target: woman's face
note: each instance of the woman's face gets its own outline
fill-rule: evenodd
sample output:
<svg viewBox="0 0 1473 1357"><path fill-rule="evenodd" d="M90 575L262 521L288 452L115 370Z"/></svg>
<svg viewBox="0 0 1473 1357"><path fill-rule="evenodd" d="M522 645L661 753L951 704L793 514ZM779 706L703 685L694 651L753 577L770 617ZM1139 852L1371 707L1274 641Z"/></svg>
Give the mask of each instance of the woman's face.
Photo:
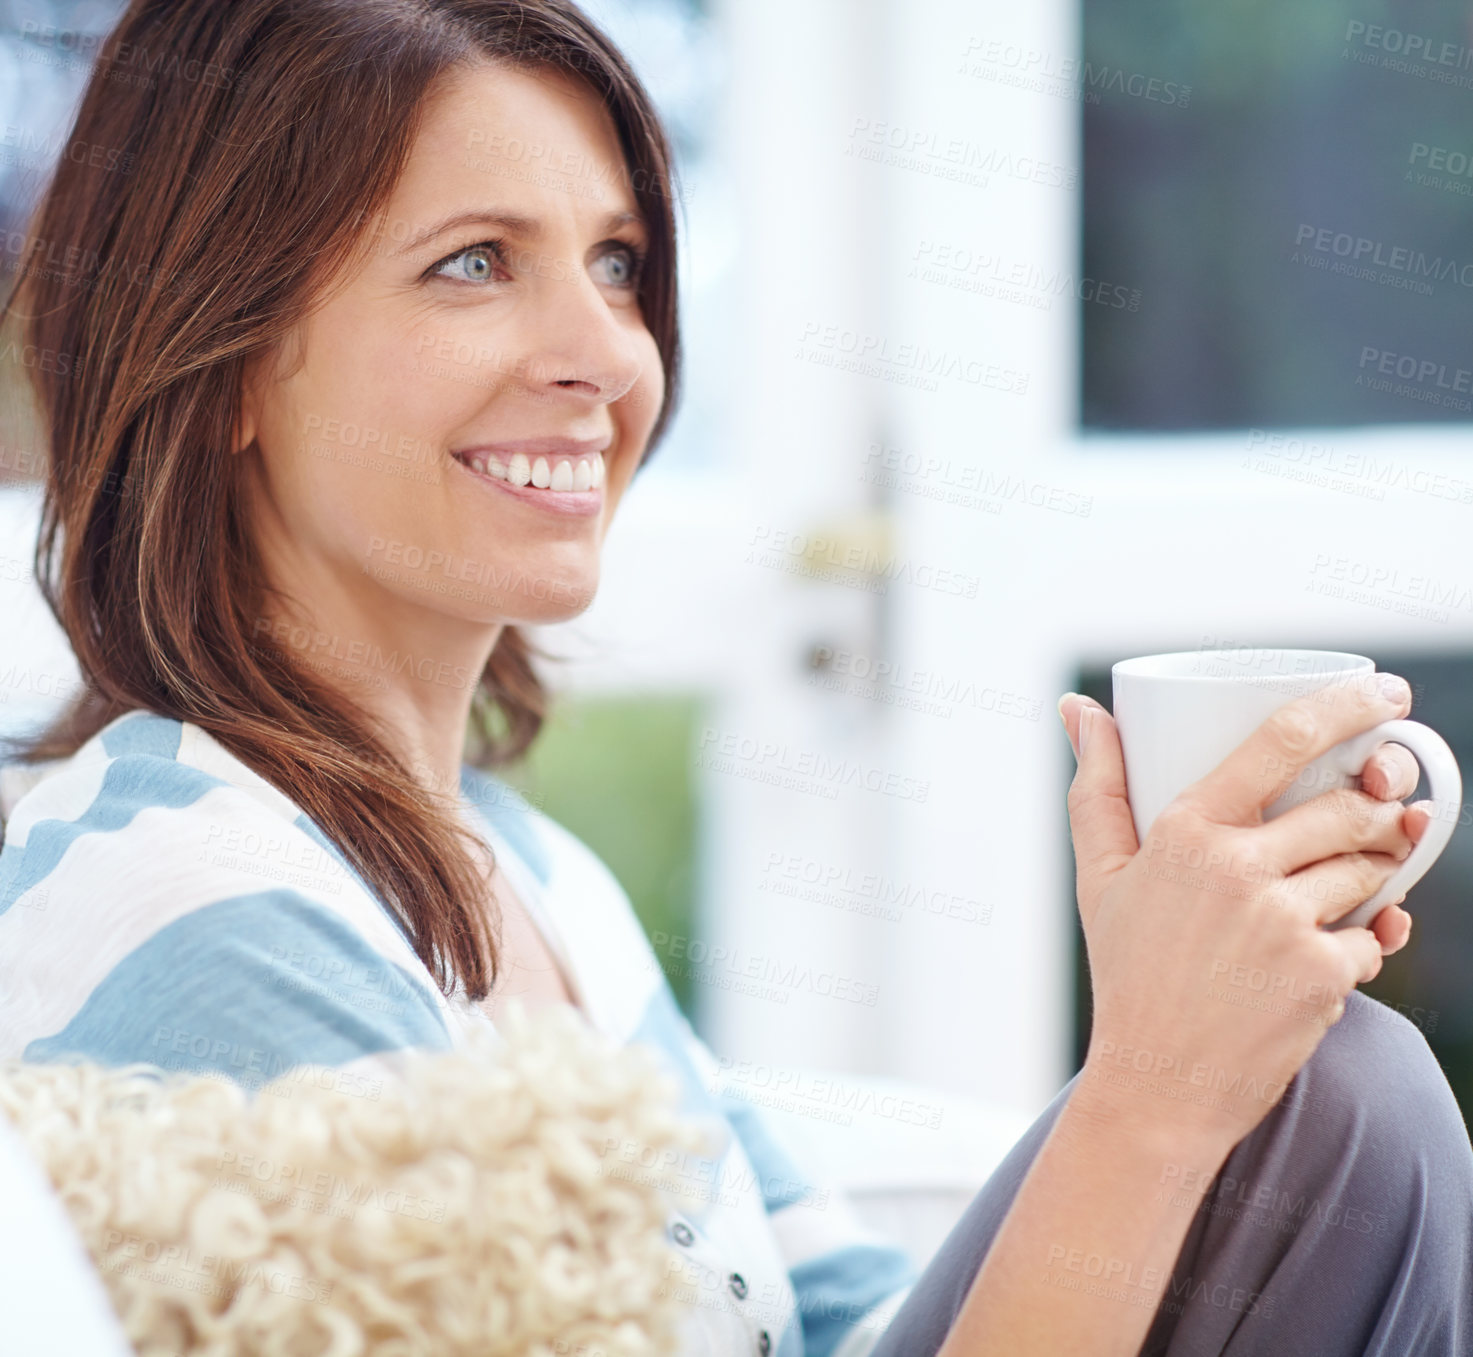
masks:
<svg viewBox="0 0 1473 1357"><path fill-rule="evenodd" d="M359 633L334 637L344 647L378 640L399 621L546 622L586 609L597 589L600 548L612 516L641 459L664 394L662 363L635 296L638 259L647 243L612 120L593 94L567 76L482 65L452 72L431 96L406 169L356 261L274 359L248 372L241 432L249 518L271 583L303 602L321 623Z"/></svg>

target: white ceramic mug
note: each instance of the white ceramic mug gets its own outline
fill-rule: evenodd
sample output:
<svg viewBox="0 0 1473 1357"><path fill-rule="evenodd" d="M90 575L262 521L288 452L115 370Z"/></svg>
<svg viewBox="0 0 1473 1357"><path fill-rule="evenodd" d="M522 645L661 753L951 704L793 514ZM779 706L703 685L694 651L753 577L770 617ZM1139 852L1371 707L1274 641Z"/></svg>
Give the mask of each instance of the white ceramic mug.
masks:
<svg viewBox="0 0 1473 1357"><path fill-rule="evenodd" d="M1246 649L1203 650L1139 657L1116 663L1112 669L1114 714L1123 747L1128 797L1139 843L1162 810L1183 790L1209 773L1281 705L1334 683L1374 683L1374 661L1341 651ZM1412 852L1375 895L1326 928L1366 925L1382 906L1402 895L1424 875L1449 842L1461 811L1462 779L1450 747L1433 729L1412 720L1390 720L1340 744L1304 768L1290 789L1262 811L1265 821L1330 789L1352 786L1377 746L1389 740L1407 747L1419 761L1431 788L1432 819Z"/></svg>

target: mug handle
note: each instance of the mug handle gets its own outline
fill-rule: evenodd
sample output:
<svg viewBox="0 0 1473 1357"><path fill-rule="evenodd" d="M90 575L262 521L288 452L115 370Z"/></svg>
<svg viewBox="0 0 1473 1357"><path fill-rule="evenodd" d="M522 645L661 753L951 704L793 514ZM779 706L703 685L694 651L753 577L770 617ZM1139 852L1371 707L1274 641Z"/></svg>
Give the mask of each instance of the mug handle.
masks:
<svg viewBox="0 0 1473 1357"><path fill-rule="evenodd" d="M1410 855L1372 897L1342 917L1322 926L1329 932L1352 926L1366 926L1383 906L1403 894L1427 872L1449 842L1461 812L1462 782L1459 769L1449 745L1436 731L1419 722L1403 719L1385 722L1337 746L1334 754L1341 771L1359 776L1377 746L1389 740L1407 747L1419 761L1430 785L1430 798L1434 804L1431 821Z"/></svg>

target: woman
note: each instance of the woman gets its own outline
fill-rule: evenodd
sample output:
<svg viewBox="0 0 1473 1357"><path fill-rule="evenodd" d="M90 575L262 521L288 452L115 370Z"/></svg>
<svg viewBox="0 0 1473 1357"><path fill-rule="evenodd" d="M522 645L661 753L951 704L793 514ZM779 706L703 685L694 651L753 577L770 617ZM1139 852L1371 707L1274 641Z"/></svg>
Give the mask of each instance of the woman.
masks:
<svg viewBox="0 0 1473 1357"><path fill-rule="evenodd" d="M668 144L645 95L614 48L565 0L137 0L100 56L73 135L135 156L129 176L65 161L41 209L14 305L34 342L70 356L67 373L35 373L52 449L38 575L79 659L89 692L7 779L0 873L0 1027L5 1053L217 1069L250 1084L311 1061L363 1082L405 1046L450 1046L509 997L574 1004L606 1031L662 1049L683 1081L687 1112L714 1117L730 1134L716 1184L707 1212L669 1226L688 1261L689 1352L811 1354L1352 1351L1351 1342L1451 1354L1469 1339L1467 1310L1437 1246L1465 1240L1473 1193L1467 1139L1447 1086L1415 1028L1351 993L1410 928L1393 906L1369 929L1319 930L1379 887L1426 822L1392 800L1411 789L1404 759L1387 754L1368 791L1326 797L1262 826L1265 756L1291 776L1323 748L1409 708L1408 692L1337 693L1294 703L1157 822L1168 836L1263 863L1270 886L1209 914L1138 851L1126 812L1119 747L1109 715L1071 695L1060 707L1081 759L1070 803L1096 1003L1090 1058L977 1199L926 1273L812 1194L813 1184L748 1105L711 1096L714 1060L681 1017L626 899L593 853L493 777L461 763L472 716L493 765L526 749L542 721L543 695L517 624L570 618L590 602L612 513L666 426L679 374ZM1292 1238L1195 1208L1222 1195L1219 1168L1287 1190L1338 1182L1363 1212L1390 1190L1387 1237L1348 1251L1308 1226ZM1330 996L1311 1022L1226 1007L1189 979L1222 957L1288 974ZM1202 1104L1164 1097L1132 1071L1137 1052L1228 1076ZM1445 1173L1437 1200L1405 1200L1401 1190L1435 1158ZM1410 1113L1415 1136L1383 1164L1378 1130ZM1120 1296L1089 1287L1095 1261Z"/></svg>

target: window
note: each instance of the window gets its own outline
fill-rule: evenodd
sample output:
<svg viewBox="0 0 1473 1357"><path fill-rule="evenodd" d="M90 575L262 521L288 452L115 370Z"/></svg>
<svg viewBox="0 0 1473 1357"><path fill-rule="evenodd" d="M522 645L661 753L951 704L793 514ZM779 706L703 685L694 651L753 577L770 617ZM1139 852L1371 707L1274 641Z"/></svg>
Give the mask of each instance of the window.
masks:
<svg viewBox="0 0 1473 1357"><path fill-rule="evenodd" d="M1084 158L1083 274L1099 286L1084 291L1082 421L1093 429L1145 431L1464 421L1473 416L1473 140L1467 116L1473 93L1473 20L1467 5L1453 0L1297 0L1292 5L1265 0L1093 0L1085 6L1082 70L1049 73L1082 104Z"/></svg>

